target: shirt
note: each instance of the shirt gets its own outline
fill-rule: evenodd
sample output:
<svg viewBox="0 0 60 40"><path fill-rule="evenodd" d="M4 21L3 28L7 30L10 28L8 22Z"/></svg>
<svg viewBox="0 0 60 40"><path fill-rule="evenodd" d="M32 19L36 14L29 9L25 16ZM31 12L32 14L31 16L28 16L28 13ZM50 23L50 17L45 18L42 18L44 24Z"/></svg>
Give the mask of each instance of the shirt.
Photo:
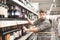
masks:
<svg viewBox="0 0 60 40"><path fill-rule="evenodd" d="M49 19L44 18L46 19L41 19L41 18L37 20L34 22L34 24L38 29L38 31L42 31L49 28L50 27L51 27Z"/></svg>
<svg viewBox="0 0 60 40"><path fill-rule="evenodd" d="M51 36L51 34L45 34L47 33L40 34L39 32L50 32L51 28L51 25L49 19L44 18L46 19L41 19L41 18L37 20L34 22L35 27L36 26L38 30L39 31L37 36L37 40L41 40L39 39L44 40L50 40L51 38L47 36ZM47 39L47 37L48 37L48 38Z"/></svg>

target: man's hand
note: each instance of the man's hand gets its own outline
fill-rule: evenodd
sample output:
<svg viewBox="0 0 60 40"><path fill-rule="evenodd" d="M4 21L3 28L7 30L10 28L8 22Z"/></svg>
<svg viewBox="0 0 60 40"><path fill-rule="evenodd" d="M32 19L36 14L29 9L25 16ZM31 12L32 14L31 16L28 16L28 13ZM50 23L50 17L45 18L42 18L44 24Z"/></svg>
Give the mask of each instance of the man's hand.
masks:
<svg viewBox="0 0 60 40"><path fill-rule="evenodd" d="M27 29L24 25L23 28L26 32L27 30Z"/></svg>
<svg viewBox="0 0 60 40"><path fill-rule="evenodd" d="M28 18L26 14L25 17L26 18Z"/></svg>

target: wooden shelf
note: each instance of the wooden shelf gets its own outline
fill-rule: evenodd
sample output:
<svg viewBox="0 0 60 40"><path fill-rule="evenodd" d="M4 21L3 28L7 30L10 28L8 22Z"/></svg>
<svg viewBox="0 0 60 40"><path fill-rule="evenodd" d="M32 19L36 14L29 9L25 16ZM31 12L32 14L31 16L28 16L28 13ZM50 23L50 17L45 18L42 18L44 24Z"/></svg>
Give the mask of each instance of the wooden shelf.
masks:
<svg viewBox="0 0 60 40"><path fill-rule="evenodd" d="M23 24L27 24L29 22L25 20L1 20L0 23L0 28L5 27L17 25Z"/></svg>
<svg viewBox="0 0 60 40"><path fill-rule="evenodd" d="M2 33L4 35L17 31L19 30L17 29L13 30L12 30Z"/></svg>

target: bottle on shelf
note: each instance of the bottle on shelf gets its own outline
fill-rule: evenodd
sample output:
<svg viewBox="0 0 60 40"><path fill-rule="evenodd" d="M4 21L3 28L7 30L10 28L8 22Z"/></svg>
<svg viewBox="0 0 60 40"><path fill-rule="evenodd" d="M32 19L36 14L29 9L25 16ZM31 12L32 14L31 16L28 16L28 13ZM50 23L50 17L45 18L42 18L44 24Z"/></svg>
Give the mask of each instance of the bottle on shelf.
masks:
<svg viewBox="0 0 60 40"><path fill-rule="evenodd" d="M29 11L26 12L27 16L29 16Z"/></svg>
<svg viewBox="0 0 60 40"><path fill-rule="evenodd" d="M13 33L10 33L10 40L14 40L14 36Z"/></svg>
<svg viewBox="0 0 60 40"><path fill-rule="evenodd" d="M0 6L2 6L3 5L3 1L1 0L0 1Z"/></svg>
<svg viewBox="0 0 60 40"><path fill-rule="evenodd" d="M29 14L29 18L30 20L34 20L34 14L30 12Z"/></svg>
<svg viewBox="0 0 60 40"><path fill-rule="evenodd" d="M8 10L8 18L15 18L13 17L14 13L13 6L11 6Z"/></svg>
<svg viewBox="0 0 60 40"><path fill-rule="evenodd" d="M27 34L25 30L22 28L22 36L26 35ZM22 25L22 27L24 26L26 25Z"/></svg>
<svg viewBox="0 0 60 40"><path fill-rule="evenodd" d="M19 34L20 36L19 37L23 36L22 35L22 30L20 28Z"/></svg>
<svg viewBox="0 0 60 40"><path fill-rule="evenodd" d="M0 13L0 18L4 18L7 17L7 11L8 9L4 7L0 6L0 10L1 8Z"/></svg>
<svg viewBox="0 0 60 40"><path fill-rule="evenodd" d="M2 3L2 0L0 0L0 3Z"/></svg>
<svg viewBox="0 0 60 40"><path fill-rule="evenodd" d="M15 6L15 10L14 11L15 15L17 18L21 18L22 16L21 12L21 8L17 6Z"/></svg>
<svg viewBox="0 0 60 40"><path fill-rule="evenodd" d="M19 39L22 35L22 25L17 25L19 30L18 29L19 35Z"/></svg>
<svg viewBox="0 0 60 40"><path fill-rule="evenodd" d="M17 40L19 37L19 32L18 31L14 32L14 34L15 40Z"/></svg>
<svg viewBox="0 0 60 40"><path fill-rule="evenodd" d="M19 6L11 6L11 7L8 11L8 17L11 18L20 18L18 19L22 18L22 14L21 9Z"/></svg>
<svg viewBox="0 0 60 40"><path fill-rule="evenodd" d="M6 0L0 0L0 6L7 8L5 7L7 7L6 2Z"/></svg>
<svg viewBox="0 0 60 40"><path fill-rule="evenodd" d="M6 4L6 0L2 0L2 4L6 5L4 4Z"/></svg>
<svg viewBox="0 0 60 40"><path fill-rule="evenodd" d="M27 16L26 13L27 13L26 9L22 9L22 16L23 14L22 19L27 20L26 17Z"/></svg>
<svg viewBox="0 0 60 40"><path fill-rule="evenodd" d="M4 15L0 15L0 18L4 18Z"/></svg>

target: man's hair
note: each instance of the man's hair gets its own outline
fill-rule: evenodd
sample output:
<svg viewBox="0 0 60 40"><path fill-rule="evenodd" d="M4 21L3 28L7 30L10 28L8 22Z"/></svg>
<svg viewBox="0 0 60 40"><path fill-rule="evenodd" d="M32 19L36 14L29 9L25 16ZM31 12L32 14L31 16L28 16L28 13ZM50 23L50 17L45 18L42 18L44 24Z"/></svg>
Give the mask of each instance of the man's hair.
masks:
<svg viewBox="0 0 60 40"><path fill-rule="evenodd" d="M44 10L40 10L39 13L46 13Z"/></svg>

